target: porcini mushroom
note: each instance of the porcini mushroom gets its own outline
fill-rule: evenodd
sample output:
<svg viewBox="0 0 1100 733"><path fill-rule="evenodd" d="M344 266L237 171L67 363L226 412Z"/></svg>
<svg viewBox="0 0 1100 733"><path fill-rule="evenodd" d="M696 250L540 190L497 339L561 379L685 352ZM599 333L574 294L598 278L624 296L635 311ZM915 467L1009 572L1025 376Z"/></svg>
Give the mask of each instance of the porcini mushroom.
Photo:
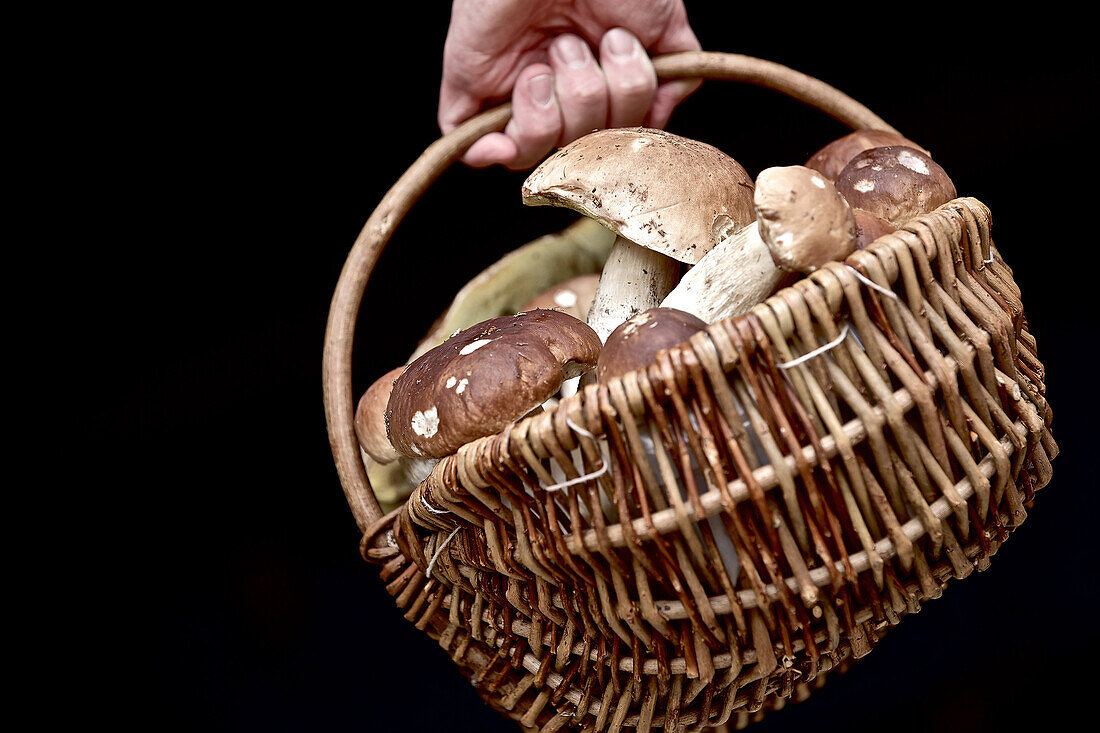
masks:
<svg viewBox="0 0 1100 733"><path fill-rule="evenodd" d="M871 213L898 227L916 216L930 211L955 198L957 194L953 183L943 168L922 151L907 146L884 146L863 151L852 159L839 174L836 181L837 190L851 206Z"/></svg>
<svg viewBox="0 0 1100 733"><path fill-rule="evenodd" d="M591 273L571 278L556 285L533 298L521 307L519 313L539 309L555 309L560 310L581 320L586 320L588 312L593 300L600 278L599 274Z"/></svg>
<svg viewBox="0 0 1100 733"><path fill-rule="evenodd" d="M371 458L380 464L386 464L395 460L401 455L390 443L387 433L384 414L394 382L404 369L404 365L391 370L375 381L364 393L358 402L355 414L355 432L361 447Z"/></svg>
<svg viewBox="0 0 1100 733"><path fill-rule="evenodd" d="M704 256L660 305L689 312L709 322L746 312L770 295L787 272L811 272L827 262L842 259L855 250L856 228L851 208L833 185L818 172L802 166L766 168L757 178L754 196L756 221L727 239Z"/></svg>
<svg viewBox="0 0 1100 733"><path fill-rule="evenodd" d="M695 333L705 328L707 324L696 316L683 311L665 307L656 307L637 314L618 326L608 337L598 359L596 370L597 380L603 381L643 367L655 361L658 352L686 342Z"/></svg>
<svg viewBox="0 0 1100 733"><path fill-rule="evenodd" d="M917 149L928 155L927 151L895 131L867 129L859 129L832 141L819 150L806 162L804 166L818 171L834 182L841 170L857 155L865 150L883 146L902 145Z"/></svg>
<svg viewBox="0 0 1100 733"><path fill-rule="evenodd" d="M707 324L692 314L671 308L656 307L635 315L619 326L608 336L597 365L597 379L603 382L646 367L656 361L659 352L686 342L697 332L705 328ZM736 580L739 569L739 559L735 548L719 516L711 516L707 520L719 556L731 582ZM650 424L650 429L639 433L642 449L653 468L652 474L667 496L666 473L661 470L654 443L654 428ZM689 461L696 486L706 486L707 482L693 455ZM676 485L682 499L687 499L687 491L684 486ZM698 429L694 415L689 415L693 431Z"/></svg>
<svg viewBox="0 0 1100 733"><path fill-rule="evenodd" d="M522 191L524 204L564 206L596 219L618 235L604 267L587 322L603 340L617 326L634 315L659 304L677 282L681 262L694 264L730 233L752 222L752 180L742 166L724 153L710 145L659 130L643 128L622 128L597 131L566 145L540 165L525 181Z"/></svg>
<svg viewBox="0 0 1100 733"><path fill-rule="evenodd" d="M385 412L394 382L406 368L402 366L391 370L378 379L364 392L357 405L355 416L355 430L362 452L366 455L364 462L377 497L392 504L403 499L424 479L434 466L436 460L410 457L400 454L389 441L385 420Z"/></svg>
<svg viewBox="0 0 1100 733"><path fill-rule="evenodd" d="M859 208L852 209L855 220L857 236L856 249L863 249L880 237L895 232L896 227L881 217Z"/></svg>
<svg viewBox="0 0 1100 733"><path fill-rule="evenodd" d="M530 412L555 393L563 381L595 367L601 345L598 337L584 322L556 310L541 310L489 319L460 332L412 362L395 381L385 413L390 441L403 456L440 458L450 454L469 441L497 432Z"/></svg>

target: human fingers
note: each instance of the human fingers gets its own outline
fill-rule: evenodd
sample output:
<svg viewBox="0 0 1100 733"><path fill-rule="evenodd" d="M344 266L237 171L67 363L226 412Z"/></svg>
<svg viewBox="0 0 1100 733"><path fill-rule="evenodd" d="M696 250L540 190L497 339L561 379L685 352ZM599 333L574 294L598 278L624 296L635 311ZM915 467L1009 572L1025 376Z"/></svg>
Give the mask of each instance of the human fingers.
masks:
<svg viewBox="0 0 1100 733"><path fill-rule="evenodd" d="M524 68L518 76L513 90L512 105L512 116L503 133L516 145L516 153L512 160L499 160L511 170L521 170L533 166L555 147L561 134L562 126L561 110L556 97L553 71L548 64L538 63Z"/></svg>
<svg viewBox="0 0 1100 733"><path fill-rule="evenodd" d="M674 110L689 96L698 89L702 82L698 80L678 80L660 84L655 93L645 124L650 127L662 129L666 127Z"/></svg>
<svg viewBox="0 0 1100 733"><path fill-rule="evenodd" d="M677 80L659 84L645 124L652 127L663 128L667 125L674 109L701 85L701 80ZM686 12L681 5L661 37L648 47L651 54L658 55L683 51L694 51L701 50L701 46L687 20Z"/></svg>
<svg viewBox="0 0 1100 733"><path fill-rule="evenodd" d="M563 34L554 39L549 48L549 61L554 73L554 90L561 110L562 126L560 144L565 144L595 129L603 128L607 124L608 88L603 74L586 42L575 34Z"/></svg>
<svg viewBox="0 0 1100 733"><path fill-rule="evenodd" d="M605 33L600 43L600 63L606 82L609 100L609 111L607 125L611 127L639 126L644 121L653 101L657 83L656 75L652 63L638 39L624 28L614 28Z"/></svg>
<svg viewBox="0 0 1100 733"><path fill-rule="evenodd" d="M515 141L502 132L488 133L476 141L467 151L461 160L471 167L478 168L487 167L499 163L507 163L513 160L519 151Z"/></svg>

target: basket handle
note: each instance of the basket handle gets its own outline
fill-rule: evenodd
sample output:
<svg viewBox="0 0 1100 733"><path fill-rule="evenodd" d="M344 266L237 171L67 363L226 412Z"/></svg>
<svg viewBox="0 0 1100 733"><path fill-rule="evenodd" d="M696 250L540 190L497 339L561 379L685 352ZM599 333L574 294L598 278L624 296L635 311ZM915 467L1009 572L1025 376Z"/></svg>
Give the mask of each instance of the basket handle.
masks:
<svg viewBox="0 0 1100 733"><path fill-rule="evenodd" d="M340 481L361 533L383 516L364 467L354 429L355 398L352 392L352 353L355 324L366 284L381 253L401 220L432 183L478 139L491 132L503 130L511 115L509 103L476 115L430 145L386 193L359 234L342 269L330 307L323 354L323 396L330 443ZM820 80L776 63L744 55L701 51L670 54L652 59L659 80L694 78L737 81L772 89L814 107L853 129L894 129L861 104Z"/></svg>

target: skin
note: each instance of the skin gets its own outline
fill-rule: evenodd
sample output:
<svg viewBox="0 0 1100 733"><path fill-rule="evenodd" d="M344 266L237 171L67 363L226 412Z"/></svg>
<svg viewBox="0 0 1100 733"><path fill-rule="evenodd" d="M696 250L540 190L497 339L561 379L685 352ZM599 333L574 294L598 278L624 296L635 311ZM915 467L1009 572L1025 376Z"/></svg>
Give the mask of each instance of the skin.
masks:
<svg viewBox="0 0 1100 733"><path fill-rule="evenodd" d="M533 167L554 149L598 128L644 125L663 129L676 106L698 87L698 82L681 81L658 84L649 55L701 49L689 24L682 0L455 0L445 44L438 121L445 134L481 110L511 98L514 115L503 132L485 135L472 146L463 160L474 168L500 164L514 171Z"/></svg>

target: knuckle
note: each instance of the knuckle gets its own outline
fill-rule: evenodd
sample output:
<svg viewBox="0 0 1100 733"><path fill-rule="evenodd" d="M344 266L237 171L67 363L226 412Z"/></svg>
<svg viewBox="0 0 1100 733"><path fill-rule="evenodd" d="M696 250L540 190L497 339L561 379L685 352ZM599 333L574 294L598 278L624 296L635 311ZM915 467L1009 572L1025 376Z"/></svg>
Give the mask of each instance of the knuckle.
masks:
<svg viewBox="0 0 1100 733"><path fill-rule="evenodd" d="M610 84L616 96L628 98L642 98L650 96L654 93L656 86L655 82L651 79L647 77L637 76L630 76L617 79Z"/></svg>
<svg viewBox="0 0 1100 733"><path fill-rule="evenodd" d="M536 117L527 121L520 134L520 144L525 148L542 145L545 140L556 138L561 131L561 120L556 116L545 115Z"/></svg>
<svg viewBox="0 0 1100 733"><path fill-rule="evenodd" d="M583 106L591 106L599 103L606 99L607 91L606 85L601 78L588 78L573 85L568 96L575 102Z"/></svg>

